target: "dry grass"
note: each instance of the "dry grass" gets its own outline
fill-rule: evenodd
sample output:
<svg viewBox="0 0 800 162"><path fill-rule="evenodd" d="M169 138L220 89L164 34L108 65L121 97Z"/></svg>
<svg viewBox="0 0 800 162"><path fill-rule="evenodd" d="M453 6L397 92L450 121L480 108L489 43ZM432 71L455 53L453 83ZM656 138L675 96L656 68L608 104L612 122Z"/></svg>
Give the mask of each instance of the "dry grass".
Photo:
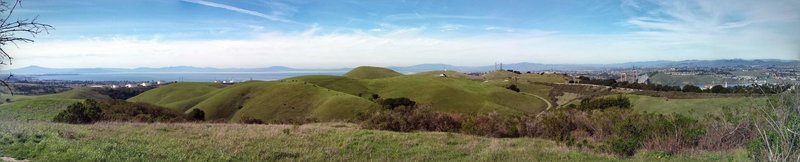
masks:
<svg viewBox="0 0 800 162"><path fill-rule="evenodd" d="M459 134L423 132L402 133L359 129L356 125L345 123L322 123L302 125L259 125L188 123L172 124L157 123L153 124L135 123L101 123L89 125L74 125L40 122L0 121L0 137L13 140L16 142L0 144L0 155L38 161L282 161L286 160L291 161L621 161L649 161L655 159L648 152L628 159L620 159L613 156L586 152L564 146L548 140L525 138L506 139L502 138L486 138ZM727 153L698 153L698 154L674 156L657 160L676 161L710 161L721 160L726 161L740 159L733 154ZM26 142L18 142L20 138L27 138ZM40 135L41 139L35 140Z"/></svg>

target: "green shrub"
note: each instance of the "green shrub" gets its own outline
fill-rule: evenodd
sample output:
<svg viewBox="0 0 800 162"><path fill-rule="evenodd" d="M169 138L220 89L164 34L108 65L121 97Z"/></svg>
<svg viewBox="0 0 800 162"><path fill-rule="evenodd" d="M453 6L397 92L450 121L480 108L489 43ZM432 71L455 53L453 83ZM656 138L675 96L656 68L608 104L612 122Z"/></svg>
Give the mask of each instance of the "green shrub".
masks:
<svg viewBox="0 0 800 162"><path fill-rule="evenodd" d="M590 110L603 109L614 107L623 108L631 108L631 103L630 101L627 97L619 96L618 97L610 98L587 99L582 100L579 109L582 110L586 111Z"/></svg>
<svg viewBox="0 0 800 162"><path fill-rule="evenodd" d="M239 123L248 124L264 124L264 122L262 120L247 116L246 117L242 117L239 122Z"/></svg>
<svg viewBox="0 0 800 162"><path fill-rule="evenodd" d="M616 138L614 139L609 141L608 144L612 152L618 155L625 156L630 156L635 155L636 151L639 147L640 146L639 141L635 139L623 138Z"/></svg>
<svg viewBox="0 0 800 162"><path fill-rule="evenodd" d="M93 123L102 119L102 110L97 106L97 102L94 100L88 99L83 102L79 102L71 105L65 110L59 113L53 120L54 122L58 122L74 124L86 124Z"/></svg>
<svg viewBox="0 0 800 162"><path fill-rule="evenodd" d="M800 93L793 91L794 92L779 95L769 99L768 104L755 106L756 116L755 121L755 128L758 138L754 139L751 143L747 145L747 149L751 152L753 158L757 161L795 161L800 160Z"/></svg>
<svg viewBox="0 0 800 162"><path fill-rule="evenodd" d="M53 120L54 122L58 122L74 124L86 124L102 121L137 122L181 122L190 121L191 119L184 114L150 104L142 103L133 103L120 100L100 100L99 102L94 100L88 99L88 100L70 105L67 109L59 113Z"/></svg>
<svg viewBox="0 0 800 162"><path fill-rule="evenodd" d="M198 121L202 121L205 120L205 115L204 111L201 110L197 108L193 109L192 110L189 114L189 116L193 119Z"/></svg>
<svg viewBox="0 0 800 162"><path fill-rule="evenodd" d="M193 119L182 113L158 106L146 103L135 103L122 100L98 100L97 105L102 111L103 116L101 120L106 121L129 122L181 122L190 121Z"/></svg>
<svg viewBox="0 0 800 162"><path fill-rule="evenodd" d="M394 109L401 106L408 107L414 107L416 104L416 102L411 100L410 99L405 97L400 97L402 98L391 98L380 100L379 103L381 105L385 108L388 109Z"/></svg>
<svg viewBox="0 0 800 162"><path fill-rule="evenodd" d="M511 85L505 88L511 90L515 92L520 92L520 89L514 84Z"/></svg>
<svg viewBox="0 0 800 162"><path fill-rule="evenodd" d="M459 131L463 123L460 116L454 114L438 112L433 112L427 107L417 108L419 107L401 107L396 109L380 111L370 115L366 115L362 120L362 127L373 129L389 130L396 131L405 132L417 130L448 132L455 132Z"/></svg>

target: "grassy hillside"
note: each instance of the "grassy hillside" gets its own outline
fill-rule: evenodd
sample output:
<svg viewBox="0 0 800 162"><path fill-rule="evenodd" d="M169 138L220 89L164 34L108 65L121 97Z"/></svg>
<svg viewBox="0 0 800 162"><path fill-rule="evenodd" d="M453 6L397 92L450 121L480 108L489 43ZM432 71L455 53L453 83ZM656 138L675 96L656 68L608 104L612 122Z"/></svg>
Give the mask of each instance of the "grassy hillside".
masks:
<svg viewBox="0 0 800 162"><path fill-rule="evenodd" d="M378 67L366 66L360 66L344 74L344 76L359 79L371 79L384 78L397 76L401 76L402 74L397 72L390 69Z"/></svg>
<svg viewBox="0 0 800 162"><path fill-rule="evenodd" d="M388 98L407 97L422 104L430 105L435 110L453 112L464 112L468 113L477 112L492 112L494 111L508 113L533 112L543 111L546 106L545 102L532 96L525 95L508 90L504 88L466 79L449 77L444 78L436 76L426 75L407 75L395 77L378 79L360 80L348 79L347 77L331 76L306 76L287 79L288 80L299 80L330 89L343 92L364 98L368 98L372 94L377 94L383 98Z"/></svg>
<svg viewBox="0 0 800 162"><path fill-rule="evenodd" d="M520 75L512 72L504 71L492 71L494 72L490 72L484 75L484 79L489 80L502 80L511 79L512 77L516 77Z"/></svg>
<svg viewBox="0 0 800 162"><path fill-rule="evenodd" d="M532 96L526 95L495 86L482 84L482 82L456 78L444 78L431 76L417 75L410 75L388 78L368 80L369 87L382 97L386 98L407 97L421 103L430 104L434 110L454 112L491 112L493 111L511 113L526 112L538 112L546 109L546 104L539 99Z"/></svg>
<svg viewBox="0 0 800 162"><path fill-rule="evenodd" d="M543 75L537 74L522 74L519 76L520 80L531 82L553 83L566 83L569 79L566 77L562 75L554 74L541 74Z"/></svg>
<svg viewBox="0 0 800 162"><path fill-rule="evenodd" d="M515 113L543 111L547 107L545 101L532 96L514 92L498 86L486 85L479 81L458 78L423 75L405 75L385 78L365 79L358 79L350 77L319 75L310 75L291 78L275 81L262 82L258 81L242 83L225 87L213 84L193 83L177 83L152 90L130 99L128 101L146 102L187 112L195 108L203 111L208 119L228 119L232 121L238 121L244 117L255 118L263 121L284 120L301 120L307 118L312 118L326 121L338 119L353 119L358 113L377 110L379 106L371 99L372 95L376 94L383 98L407 97L423 105L430 105L433 110L464 113L485 112Z"/></svg>
<svg viewBox="0 0 800 162"><path fill-rule="evenodd" d="M526 138L486 138L459 134L426 132L402 133L359 129L350 124L324 123L298 126L286 125L197 124L148 124L126 123L101 123L89 125L75 125L35 122L0 122L0 155L35 161L749 161L746 151L726 152L700 152L670 156L663 153L642 152L631 158L620 158L608 155L582 151L578 148L568 147L549 140Z"/></svg>
<svg viewBox="0 0 800 162"><path fill-rule="evenodd" d="M183 82L181 83L175 83L171 84L147 91L141 94L131 98L127 101L136 102L145 102L169 108L181 112L183 112L191 108L211 95L218 90L224 88L224 85L216 83L193 83Z"/></svg>
<svg viewBox="0 0 800 162"><path fill-rule="evenodd" d="M17 96L4 95L0 97L4 102L7 97L12 102L8 103L4 103L0 104L0 118L5 119L26 121L30 120L45 121L49 121L68 106L74 103L87 99L109 99L109 97L98 93L89 89L83 88L66 91L56 94L37 96L25 96L15 95Z"/></svg>
<svg viewBox="0 0 800 162"><path fill-rule="evenodd" d="M733 97L712 98L692 99L670 99L662 97L654 97L639 95L622 95L630 98L633 109L638 112L646 112L666 114L673 113L677 113L700 118L707 114L719 112L725 107L733 109L739 109L752 106L755 104L764 104L767 98ZM619 95L610 95L607 97L615 97Z"/></svg>
<svg viewBox="0 0 800 162"><path fill-rule="evenodd" d="M448 77L462 78L467 79L477 79L479 80L483 78L481 77L468 75L461 72L449 70L448 71L439 70L435 71L431 71L416 73L412 75L429 76L437 77L441 75L441 74L445 74Z"/></svg>
<svg viewBox="0 0 800 162"><path fill-rule="evenodd" d="M207 119L229 118L232 121L237 121L243 117L249 117L259 119L264 121L279 120L301 120L307 118L312 118L327 121L337 119L350 119L356 117L357 112L367 112L371 110L377 110L378 105L365 99L345 93L328 89L312 84L295 80L281 80L268 82L256 81L252 81L231 86L214 93L206 99L193 107L204 111Z"/></svg>
<svg viewBox="0 0 800 162"><path fill-rule="evenodd" d="M310 75L308 76L302 76L285 79L286 80L296 80L306 82L332 90L341 92L361 97L370 97L368 96L375 93L370 91L366 84L366 82L361 80L348 77L327 75Z"/></svg>

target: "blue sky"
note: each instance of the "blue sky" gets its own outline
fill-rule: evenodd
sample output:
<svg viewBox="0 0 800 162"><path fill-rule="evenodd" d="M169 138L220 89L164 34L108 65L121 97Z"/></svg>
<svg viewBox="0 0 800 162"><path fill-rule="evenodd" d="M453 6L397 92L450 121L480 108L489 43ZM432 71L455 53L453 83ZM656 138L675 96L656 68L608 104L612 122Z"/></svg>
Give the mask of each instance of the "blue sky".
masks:
<svg viewBox="0 0 800 162"><path fill-rule="evenodd" d="M26 18L38 15L40 21L55 26L56 30L36 38L37 42L6 47L15 57L15 67L34 65L53 67L152 67L175 66L234 67L262 67L278 65L305 68L351 67L361 65L396 66L430 63L444 63L458 65L487 65L497 62L575 63L613 63L633 61L702 59L800 59L800 13L796 8L800 7L800 0L776 0L767 2L746 0L661 1L637 0L536 0L456 1L406 0L402 1L364 0L323 0L309 1L241 0L233 1L211 0L92 0L78 1L56 0L25 0L13 18Z"/></svg>

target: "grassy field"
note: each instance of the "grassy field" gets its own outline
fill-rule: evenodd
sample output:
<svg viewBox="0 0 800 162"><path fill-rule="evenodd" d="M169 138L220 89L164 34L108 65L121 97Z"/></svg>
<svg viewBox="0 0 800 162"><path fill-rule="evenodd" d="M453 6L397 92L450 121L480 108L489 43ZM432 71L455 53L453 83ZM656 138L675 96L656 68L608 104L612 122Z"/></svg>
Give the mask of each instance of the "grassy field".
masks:
<svg viewBox="0 0 800 162"><path fill-rule="evenodd" d="M560 107L566 106L568 103L573 102L580 97L580 95L575 93L569 93L567 92L560 96L557 96L557 103L559 106Z"/></svg>
<svg viewBox="0 0 800 162"><path fill-rule="evenodd" d="M702 152L669 156L662 153L644 151L630 158L621 158L609 155L588 152L581 149L568 147L548 140L525 138L506 139L502 138L488 138L448 133L425 132L403 133L360 129L351 124L335 123L322 123L297 126L289 125L196 124L191 123L179 124L101 123L89 125L74 125L38 122L2 121L0 125L0 155L35 161L749 161L746 151L724 152Z"/></svg>
<svg viewBox="0 0 800 162"><path fill-rule="evenodd" d="M765 97L756 98L746 97L731 97L713 98L691 99L670 99L662 97L655 97L639 95L622 95L629 98L631 101L633 109L638 112L645 112L665 114L673 113L677 113L698 118L704 117L704 115L719 112L725 107L733 109L740 109L748 107L751 107L756 104L761 104L765 103L766 99ZM619 95L610 95L606 97L615 97Z"/></svg>
<svg viewBox="0 0 800 162"><path fill-rule="evenodd" d="M49 121L61 111L65 109L69 105L87 99L108 99L109 97L87 89L76 89L68 91L60 93L48 95L34 96L22 96L18 95L12 96L4 94L0 97L3 101L10 99L11 103L4 103L0 104L0 119L18 120L25 121L31 120L40 121Z"/></svg>
<svg viewBox="0 0 800 162"><path fill-rule="evenodd" d="M544 101L533 96L517 93L498 86L486 84L482 82L458 77L441 77L429 75L382 75L382 77L361 77L370 79L360 79L349 76L310 75L275 81L253 81L227 86L208 83L176 83L145 92L128 100L135 102L146 102L166 107L183 112L188 112L194 109L204 110L207 119L227 119L234 122L244 117L256 118L263 121L316 119L324 121L353 119L357 114L378 110L378 106L371 97L376 94L382 98L390 98L407 97L422 105L429 105L434 110L439 111L469 113L495 112L506 113L533 113L542 111L548 106ZM389 69L370 67L354 68L354 74L382 74ZM536 87L532 85L523 87L527 91L543 94L549 92L548 87Z"/></svg>

